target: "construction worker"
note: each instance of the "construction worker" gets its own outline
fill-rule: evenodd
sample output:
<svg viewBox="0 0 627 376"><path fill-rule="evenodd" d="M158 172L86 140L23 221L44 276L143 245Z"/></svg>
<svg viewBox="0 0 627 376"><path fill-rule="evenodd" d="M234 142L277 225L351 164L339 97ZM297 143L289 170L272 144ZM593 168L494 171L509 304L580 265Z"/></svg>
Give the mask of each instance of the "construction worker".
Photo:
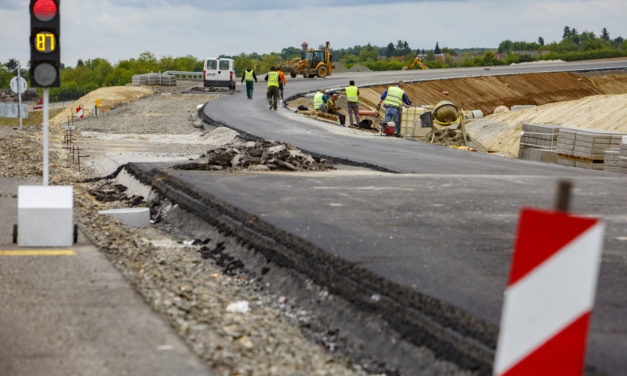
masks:
<svg viewBox="0 0 627 376"><path fill-rule="evenodd" d="M388 122L393 118L395 125L395 135L400 137L400 111L402 106L411 107L411 102L403 90L404 85L404 81L400 81L394 86L390 86L382 95L379 103L376 108L379 109L382 103L386 109L384 122Z"/></svg>
<svg viewBox="0 0 627 376"><path fill-rule="evenodd" d="M352 79L349 83L350 86L345 89L346 94L347 98L347 110L349 117L349 125L357 126L360 122L359 111L359 89L355 85L355 83ZM356 123L353 122L353 113L355 117Z"/></svg>
<svg viewBox="0 0 627 376"><path fill-rule="evenodd" d="M345 121L346 117L345 115L338 112L339 108L336 103L337 99L339 98L339 94L338 93L334 93L329 96L329 97L326 103L326 112L332 114L333 114L339 117L339 121L341 125L345 125Z"/></svg>
<svg viewBox="0 0 627 376"><path fill-rule="evenodd" d="M251 66L249 65L244 73L242 77L242 81L240 82L246 82L246 92L248 99L252 99L253 95L253 89L254 87L253 82L257 83L257 78Z"/></svg>
<svg viewBox="0 0 627 376"><path fill-rule="evenodd" d="M270 67L270 72L265 76L265 80L268 81L267 98L269 105L269 109L274 109L276 112L277 108L279 95L279 74L276 70L274 66Z"/></svg>
<svg viewBox="0 0 627 376"><path fill-rule="evenodd" d="M314 109L317 111L325 111L326 109L326 104L328 100L325 90L321 90L315 94L313 100Z"/></svg>
<svg viewBox="0 0 627 376"><path fill-rule="evenodd" d="M279 84L280 98L282 102L284 99L283 92L284 94L284 87L286 84L286 79L285 75L282 71L280 67L276 69L278 70L279 76Z"/></svg>

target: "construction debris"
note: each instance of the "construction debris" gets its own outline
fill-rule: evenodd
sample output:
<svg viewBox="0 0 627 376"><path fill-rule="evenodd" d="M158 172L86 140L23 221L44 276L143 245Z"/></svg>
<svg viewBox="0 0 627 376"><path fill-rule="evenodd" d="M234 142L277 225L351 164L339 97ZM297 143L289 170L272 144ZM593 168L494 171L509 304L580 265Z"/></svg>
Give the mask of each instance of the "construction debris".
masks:
<svg viewBox="0 0 627 376"><path fill-rule="evenodd" d="M232 171L242 170L257 171L324 171L335 168L324 159L312 156L303 152L292 145L269 140L255 141L244 141L238 140L230 145L211 150L204 154L196 161L175 166L175 169L187 170Z"/></svg>

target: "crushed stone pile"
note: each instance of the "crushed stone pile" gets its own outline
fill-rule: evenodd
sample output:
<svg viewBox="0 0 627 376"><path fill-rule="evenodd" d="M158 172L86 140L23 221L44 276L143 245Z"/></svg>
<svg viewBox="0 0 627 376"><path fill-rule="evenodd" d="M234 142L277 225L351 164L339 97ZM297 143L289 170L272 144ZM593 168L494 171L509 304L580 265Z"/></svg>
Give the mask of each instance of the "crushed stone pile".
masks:
<svg viewBox="0 0 627 376"><path fill-rule="evenodd" d="M230 171L246 170L251 171L324 171L335 168L324 159L312 156L303 152L292 145L269 140L255 141L243 141L239 140L229 145L212 150L204 154L196 161L175 166L174 169L189 170Z"/></svg>
<svg viewBox="0 0 627 376"><path fill-rule="evenodd" d="M25 132L18 132L6 127L0 127L0 165L0 177L33 176L41 176L42 172L43 158L42 154L41 133L36 127L25 127ZM54 159L51 159L51 166L55 165Z"/></svg>
<svg viewBox="0 0 627 376"><path fill-rule="evenodd" d="M355 64L347 71L352 72L371 72L372 70L367 67L360 64Z"/></svg>
<svg viewBox="0 0 627 376"><path fill-rule="evenodd" d="M345 66L345 65L339 62L334 62L333 65L333 72L338 73L344 73L349 71Z"/></svg>

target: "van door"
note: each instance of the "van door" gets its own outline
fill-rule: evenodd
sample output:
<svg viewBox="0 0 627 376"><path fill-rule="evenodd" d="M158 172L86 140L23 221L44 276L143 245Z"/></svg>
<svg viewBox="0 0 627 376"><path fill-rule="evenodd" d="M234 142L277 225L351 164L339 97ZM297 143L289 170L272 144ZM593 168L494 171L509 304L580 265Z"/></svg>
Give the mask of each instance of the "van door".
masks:
<svg viewBox="0 0 627 376"><path fill-rule="evenodd" d="M218 63L217 80L229 82L231 78L230 75L230 60L228 60L218 59Z"/></svg>
<svg viewBox="0 0 627 376"><path fill-rule="evenodd" d="M218 61L214 59L207 59L205 65L205 80L208 81L213 81L217 79L217 75Z"/></svg>

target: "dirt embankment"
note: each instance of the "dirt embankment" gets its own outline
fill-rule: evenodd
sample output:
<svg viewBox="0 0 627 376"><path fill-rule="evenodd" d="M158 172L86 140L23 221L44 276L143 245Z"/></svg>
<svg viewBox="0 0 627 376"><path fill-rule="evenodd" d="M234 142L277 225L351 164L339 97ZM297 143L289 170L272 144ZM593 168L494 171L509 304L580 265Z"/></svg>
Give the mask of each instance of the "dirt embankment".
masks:
<svg viewBox="0 0 627 376"><path fill-rule="evenodd" d="M416 105L432 105L442 100L449 100L468 110L480 110L485 114L491 114L497 106L504 105L510 107L514 105L540 105L563 101L568 101L594 95L627 93L627 74L615 74L599 76L569 73L544 73L533 74L464 78L419 82L406 85L405 90L409 98ZM360 101L364 109L374 109L379 101L380 95L387 89L387 85L360 88ZM447 91L448 95L442 94Z"/></svg>
<svg viewBox="0 0 627 376"><path fill-rule="evenodd" d="M76 101L71 106L67 108L50 120L51 127L59 126L63 123L68 121L68 117L76 115L75 110L79 105L83 107L85 117L92 114L96 99L100 99L100 110L103 112L111 109L118 104L125 103L142 98L155 93L154 89L146 87L122 86L116 86L114 87L106 87L100 88L87 94Z"/></svg>

